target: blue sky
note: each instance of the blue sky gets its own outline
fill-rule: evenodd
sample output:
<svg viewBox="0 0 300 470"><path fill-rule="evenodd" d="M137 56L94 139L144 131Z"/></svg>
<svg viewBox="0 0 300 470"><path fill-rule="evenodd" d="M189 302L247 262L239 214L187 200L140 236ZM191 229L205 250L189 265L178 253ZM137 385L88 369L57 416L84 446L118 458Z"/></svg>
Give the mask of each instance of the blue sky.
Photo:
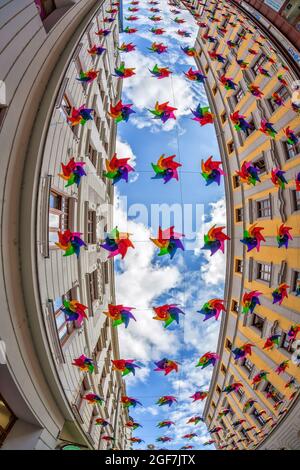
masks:
<svg viewBox="0 0 300 470"><path fill-rule="evenodd" d="M131 157L135 167L128 184L120 182L117 187L117 203L114 222L121 230L131 232L135 249L129 251L124 261L116 261L117 274L116 281L117 302L135 308L136 322L131 322L127 330L119 326L121 358L140 360L145 366L137 372L136 377L126 377L128 395L137 398L144 405L131 411L131 415L143 426L134 432L134 436L142 438L146 442L134 447L145 448L149 444L154 444L159 448L177 449L186 444L194 445L196 449L201 449L203 443L210 438L204 424L186 425L187 420L194 415L201 415L205 403L197 402L193 404L189 397L198 389L208 389L212 367L201 370L195 366L200 356L207 352L216 350L219 323L214 320L203 322L203 317L196 313L207 300L216 297L223 298L225 255L218 253L210 260L207 252L201 251L203 234L211 224L225 224L224 186L213 185L206 188L200 172L201 159L207 159L210 155L219 160L218 146L213 125L201 126L192 119L191 108L195 109L198 104L208 104L203 85L186 80L184 73L191 65L195 69L194 61L183 53L180 47L187 45L193 47L198 28L191 15L183 9L180 15L172 14L166 0L162 0L156 7L162 10L155 15L162 16L162 22L154 23L148 19L152 14L148 9L152 7L144 0L137 5L139 12L128 12L129 1L124 1L124 17L132 14L138 16L140 20L131 22L124 20L124 25L139 28L135 35L121 34L120 42L134 42L137 51L122 54L126 67L135 67L136 76L124 80L122 99L124 103L132 103L136 114L131 116L129 122L119 124L117 151L119 157ZM188 222L192 223L196 236L193 243L186 243L186 250L177 252L173 260L168 257L157 258L157 250L149 239L150 235L156 235L160 217L155 217L155 205L164 203L169 205L180 204L180 216L183 210L182 204L190 204L191 217L188 221L184 220L183 233L189 232ZM163 152L166 156L175 154L182 166L179 170L179 182L172 180L164 186L163 180L152 180L151 162L156 162ZM177 303L186 315L180 319L180 324L164 329L162 323L154 320L152 307L166 303ZM154 108L156 100L160 102L169 101L171 106L178 108L176 121L169 121L165 124L153 119L146 108ZM159 372L153 372L155 361L166 357L180 362L179 372L164 376ZM160 66L168 66L173 73L170 77L160 80L152 77L149 71L156 63ZM176 396L178 403L169 408L155 405L156 400L164 394ZM162 42L168 46L168 52L161 55L153 54L147 49L153 41ZM173 420L177 425L159 430L155 424L164 419ZM163 434L173 438L173 442L161 446L155 439ZM160 26L167 31L163 36L157 36L149 31L152 26ZM182 38L175 33L179 28L191 32L191 38ZM188 432L197 432L198 436L190 442L181 437ZM187 22L178 26L173 20L177 15ZM141 211L137 217L133 215L136 211ZM176 226L177 232L183 227Z"/></svg>

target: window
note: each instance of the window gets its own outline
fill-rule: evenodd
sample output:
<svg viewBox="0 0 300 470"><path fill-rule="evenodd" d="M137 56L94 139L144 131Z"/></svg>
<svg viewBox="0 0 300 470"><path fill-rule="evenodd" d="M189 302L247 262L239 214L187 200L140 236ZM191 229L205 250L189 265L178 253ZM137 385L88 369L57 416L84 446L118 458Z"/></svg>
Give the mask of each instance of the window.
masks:
<svg viewBox="0 0 300 470"><path fill-rule="evenodd" d="M260 174L266 173L267 171L265 159L266 158L262 157L255 161L253 161L253 165L259 170Z"/></svg>
<svg viewBox="0 0 300 470"><path fill-rule="evenodd" d="M56 8L55 1L53 0L34 0L38 10L40 16L42 20L43 20L49 16Z"/></svg>
<svg viewBox="0 0 300 470"><path fill-rule="evenodd" d="M231 154L234 150L234 145L233 141L231 141L228 143L227 144L228 153Z"/></svg>
<svg viewBox="0 0 300 470"><path fill-rule="evenodd" d="M238 104L244 96L245 94L242 88L239 88L235 94L233 96L234 99L236 104Z"/></svg>
<svg viewBox="0 0 300 470"><path fill-rule="evenodd" d="M255 75L257 75L259 67L262 67L267 61L266 56L262 54L255 63L252 69Z"/></svg>
<svg viewBox="0 0 300 470"><path fill-rule="evenodd" d="M258 411L254 408L253 413L252 413L254 417L258 422L262 427L265 423L265 421L263 417L263 416L260 415Z"/></svg>
<svg viewBox="0 0 300 470"><path fill-rule="evenodd" d="M247 127L245 131L245 136L248 137L256 130L255 127L253 119L249 119L249 121L248 121L251 127L249 128Z"/></svg>
<svg viewBox="0 0 300 470"><path fill-rule="evenodd" d="M205 72L207 75L207 73L209 69L209 65L207 64L205 67Z"/></svg>
<svg viewBox="0 0 300 470"><path fill-rule="evenodd" d="M257 279L262 280L266 282L270 282L271 278L271 264L257 263Z"/></svg>
<svg viewBox="0 0 300 470"><path fill-rule="evenodd" d="M216 390L218 394L221 394L221 389L219 385L217 385Z"/></svg>
<svg viewBox="0 0 300 470"><path fill-rule="evenodd" d="M285 150L285 156L287 160L288 160L297 156L300 152L300 139L297 144L292 145L287 142L287 141L283 143ZM300 136L298 133L297 137L299 138Z"/></svg>
<svg viewBox="0 0 300 470"><path fill-rule="evenodd" d="M242 364L241 363L242 367L244 367L249 373L249 374L251 373L254 367L254 365L248 358L244 358Z"/></svg>
<svg viewBox="0 0 300 470"><path fill-rule="evenodd" d="M213 408L216 408L216 405L214 401L212 401L212 404L211 404Z"/></svg>
<svg viewBox="0 0 300 470"><path fill-rule="evenodd" d="M234 175L232 179L233 179L233 186L235 190L237 188L240 187L240 180L238 175Z"/></svg>
<svg viewBox="0 0 300 470"><path fill-rule="evenodd" d="M264 218L271 217L271 205L269 197L268 199L261 200L256 202L257 216L257 218Z"/></svg>
<svg viewBox="0 0 300 470"><path fill-rule="evenodd" d="M238 313L239 311L239 306L237 301L236 300L232 300L231 305L231 311L235 313Z"/></svg>
<svg viewBox="0 0 300 470"><path fill-rule="evenodd" d="M235 272L238 273L242 273L243 271L243 263L242 259L236 259L235 262Z"/></svg>
<svg viewBox="0 0 300 470"><path fill-rule="evenodd" d="M88 155L90 160L96 169L97 163L97 158L98 154L96 150L89 144L88 149Z"/></svg>
<svg viewBox="0 0 300 470"><path fill-rule="evenodd" d="M281 343L280 347L290 353L294 352L297 348L297 346L293 346L293 340L290 340L290 339L287 333L283 332L282 335L281 339Z"/></svg>
<svg viewBox="0 0 300 470"><path fill-rule="evenodd" d="M221 118L221 122L224 123L226 122L227 118L226 112L224 111L223 111L220 116Z"/></svg>
<svg viewBox="0 0 300 470"><path fill-rule="evenodd" d="M242 222L243 218L243 209L241 206L240 208L236 208L235 211L235 216L236 222Z"/></svg>
<svg viewBox="0 0 300 470"><path fill-rule="evenodd" d="M227 338L225 342L225 348L229 350L230 352L232 348L232 342Z"/></svg>
<svg viewBox="0 0 300 470"><path fill-rule="evenodd" d="M300 271L294 271L292 275L291 290L294 294L295 292L296 294L297 286L299 290L300 282Z"/></svg>
<svg viewBox="0 0 300 470"><path fill-rule="evenodd" d="M212 92L214 96L216 95L217 91L217 87L215 84L212 88Z"/></svg>
<svg viewBox="0 0 300 470"><path fill-rule="evenodd" d="M66 93L63 96L60 107L60 109L64 114L66 118L67 119L71 114L72 110L72 106L70 101ZM67 121L71 128L71 129L76 136L78 136L79 128L79 126L71 126L69 122L70 121Z"/></svg>
<svg viewBox="0 0 300 470"><path fill-rule="evenodd" d="M92 210L88 210L87 213L87 243L90 244L95 244L96 242L96 212Z"/></svg>
<svg viewBox="0 0 300 470"><path fill-rule="evenodd" d="M84 401L83 399L86 393L90 388L90 386L87 377L84 377L84 378L81 384L77 395L75 399L75 403L74 403L78 411L80 412L80 409Z"/></svg>
<svg viewBox="0 0 300 470"><path fill-rule="evenodd" d="M245 393L242 388L238 388L237 390L236 388L236 392L239 397L240 401L241 401Z"/></svg>
<svg viewBox="0 0 300 470"><path fill-rule="evenodd" d="M64 231L69 228L69 198L53 190L50 191L49 212L49 245L53 248L58 240L58 231Z"/></svg>
<svg viewBox="0 0 300 470"><path fill-rule="evenodd" d="M275 403L276 403L282 400L285 397L269 382L267 382L267 384L264 390L265 394L270 396L268 398L274 402Z"/></svg>
<svg viewBox="0 0 300 470"><path fill-rule="evenodd" d="M92 303L99 298L98 289L98 271L97 269L91 273L89 273L87 277L88 279L88 286L91 303Z"/></svg>
<svg viewBox="0 0 300 470"><path fill-rule="evenodd" d="M295 190L291 190L291 195L292 211L296 211L300 210L300 192Z"/></svg>
<svg viewBox="0 0 300 470"><path fill-rule="evenodd" d="M262 331L264 326L264 318L263 318L256 314L253 314L253 318L252 323L253 326L260 331Z"/></svg>
<svg viewBox="0 0 300 470"><path fill-rule="evenodd" d="M72 300L71 290L69 291L62 297L56 298L53 302L54 313L56 325L60 342L63 345L74 330L75 328L75 321L67 321L67 316L62 310L64 300L68 300L68 301Z"/></svg>
<svg viewBox="0 0 300 470"><path fill-rule="evenodd" d="M221 372L225 374L226 374L226 368L223 363L221 366Z"/></svg>
<svg viewBox="0 0 300 470"><path fill-rule="evenodd" d="M287 101L290 97L290 94L287 88L284 85L280 87L276 92L283 101ZM268 99L268 100L270 107L273 112L281 106L277 104L276 104L273 99L272 97Z"/></svg>
<svg viewBox="0 0 300 470"><path fill-rule="evenodd" d="M17 419L16 417L0 393L0 448L12 427L16 421Z"/></svg>

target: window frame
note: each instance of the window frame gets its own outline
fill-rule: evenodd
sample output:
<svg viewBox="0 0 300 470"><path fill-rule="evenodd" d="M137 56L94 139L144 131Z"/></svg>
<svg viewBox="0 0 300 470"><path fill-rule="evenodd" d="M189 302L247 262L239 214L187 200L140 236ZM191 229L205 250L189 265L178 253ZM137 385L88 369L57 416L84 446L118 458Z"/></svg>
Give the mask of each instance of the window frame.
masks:
<svg viewBox="0 0 300 470"><path fill-rule="evenodd" d="M0 401L2 401L5 407L9 412L9 421L6 427L4 429L0 424L0 449L8 435L18 418L17 417L14 413L1 393L0 394Z"/></svg>

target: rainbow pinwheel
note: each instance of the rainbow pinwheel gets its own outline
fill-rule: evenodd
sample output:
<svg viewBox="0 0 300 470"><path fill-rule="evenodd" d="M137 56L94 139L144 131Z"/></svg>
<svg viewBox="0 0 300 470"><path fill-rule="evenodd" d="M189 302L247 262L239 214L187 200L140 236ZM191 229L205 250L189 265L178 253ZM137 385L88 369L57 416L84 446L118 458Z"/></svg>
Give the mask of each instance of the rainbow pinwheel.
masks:
<svg viewBox="0 0 300 470"><path fill-rule="evenodd" d="M294 102L292 102L291 105L292 108L295 113L300 114L300 104L298 104Z"/></svg>
<svg viewBox="0 0 300 470"><path fill-rule="evenodd" d="M223 428L220 426L215 426L210 430L207 431L212 434L217 433L217 434L221 431L223 431Z"/></svg>
<svg viewBox="0 0 300 470"><path fill-rule="evenodd" d="M127 53L135 50L136 46L132 43L127 43L123 42L117 49L121 51L121 52L125 52Z"/></svg>
<svg viewBox="0 0 300 470"><path fill-rule="evenodd" d="M252 430L256 429L256 426L255 425L245 428L245 431L248 432L252 431Z"/></svg>
<svg viewBox="0 0 300 470"><path fill-rule="evenodd" d="M264 68L261 66L259 66L258 69L257 69L260 74L266 77L271 77L270 73Z"/></svg>
<svg viewBox="0 0 300 470"><path fill-rule="evenodd" d="M214 115L210 112L209 107L202 107L200 103L195 110L191 110L194 116L195 117L191 119L197 122L202 126L208 124L213 123L213 119Z"/></svg>
<svg viewBox="0 0 300 470"><path fill-rule="evenodd" d="M116 305L108 304L108 311L103 313L107 316L107 317L112 319L113 321L113 327L115 327L124 323L125 327L126 328L127 328L131 318L132 319L136 321L136 320L131 311L134 307L126 307L121 304L122 305Z"/></svg>
<svg viewBox="0 0 300 470"><path fill-rule="evenodd" d="M285 385L285 388L291 388L295 386L296 384L296 379L293 377L291 377Z"/></svg>
<svg viewBox="0 0 300 470"><path fill-rule="evenodd" d="M198 55L198 53L194 47L190 47L186 46L185 47L181 47L182 50L187 56L192 57L197 57Z"/></svg>
<svg viewBox="0 0 300 470"><path fill-rule="evenodd" d="M152 27L150 30L150 32L151 32L156 35L163 35L165 32L165 30L161 28L156 27Z"/></svg>
<svg viewBox="0 0 300 470"><path fill-rule="evenodd" d="M178 173L177 168L183 166L179 163L174 161L174 158L176 158L176 155L165 157L165 154L162 154L158 160L156 164L152 163L151 162L152 167L155 172L155 176L151 178L154 179L163 179L165 184L171 180L172 179L176 179L178 182Z"/></svg>
<svg viewBox="0 0 300 470"><path fill-rule="evenodd" d="M288 247L289 240L293 240L292 236L291 236L290 232L292 229L292 227L289 227L283 224L281 224L277 232L277 238L278 246L279 248L283 246L287 249Z"/></svg>
<svg viewBox="0 0 300 470"><path fill-rule="evenodd" d="M81 71L80 74L79 78L76 78L76 80L80 81L80 82L88 84L95 80L97 77L99 73L100 72L93 69L90 69L90 70L83 72L85 71Z"/></svg>
<svg viewBox="0 0 300 470"><path fill-rule="evenodd" d="M135 422L133 418L131 416L127 417L129 418L127 422L126 421L125 426L133 430L134 430L140 427L144 427L142 425L137 422Z"/></svg>
<svg viewBox="0 0 300 470"><path fill-rule="evenodd" d="M296 192L300 191L300 173L299 171L295 178L296 191L298 191Z"/></svg>
<svg viewBox="0 0 300 470"><path fill-rule="evenodd" d="M111 30L110 32L110 29L100 29L99 31L95 33L96 35L101 37L105 37L110 34Z"/></svg>
<svg viewBox="0 0 300 470"><path fill-rule="evenodd" d="M130 234L128 233L121 232L120 233L116 226L106 237L104 243L99 245L110 253L108 257L109 258L116 256L120 254L123 260L125 256L129 247L134 248L134 246L129 238Z"/></svg>
<svg viewBox="0 0 300 470"><path fill-rule="evenodd" d="M76 254L77 258L79 257L80 253L80 248L83 246L87 246L85 242L80 238L81 233L79 232L72 232L68 229L63 232L59 231L58 232L58 242L55 242L56 245L65 252L63 256L69 256L73 254Z"/></svg>
<svg viewBox="0 0 300 470"><path fill-rule="evenodd" d="M234 355L234 360L238 360L244 358L248 355L250 355L251 357L252 352L252 348L254 345L250 343L245 343L243 346L239 347L236 348L232 350L232 354Z"/></svg>
<svg viewBox="0 0 300 470"><path fill-rule="evenodd" d="M149 17L150 21L157 22L159 22L163 19L159 16L151 15L153 16Z"/></svg>
<svg viewBox="0 0 300 470"><path fill-rule="evenodd" d="M152 7L148 10L154 13L159 13L161 10L158 8L156 8Z"/></svg>
<svg viewBox="0 0 300 470"><path fill-rule="evenodd" d="M279 107L284 105L284 101L280 95L278 93L274 92L272 95L272 99L273 103L277 105Z"/></svg>
<svg viewBox="0 0 300 470"><path fill-rule="evenodd" d="M61 307L61 309L64 313L66 316L66 321L78 321L80 324L83 320L83 318L87 318L87 316L85 310L89 308L76 300L70 300L64 299L63 303L63 307Z"/></svg>
<svg viewBox="0 0 300 470"><path fill-rule="evenodd" d="M203 443L203 446L206 446L211 445L215 443L215 440L211 439Z"/></svg>
<svg viewBox="0 0 300 470"><path fill-rule="evenodd" d="M248 53L250 53L252 55L256 56L258 53L257 51L251 48L248 49Z"/></svg>
<svg viewBox="0 0 300 470"><path fill-rule="evenodd" d="M277 188L285 189L285 185L289 183L288 182L284 176L286 172L282 170L280 168L276 168L271 170L271 179L274 185L277 186L279 187Z"/></svg>
<svg viewBox="0 0 300 470"><path fill-rule="evenodd" d="M219 54L214 51L209 51L208 53L212 61L216 61L220 63L224 63L223 64L226 62L226 58L220 54Z"/></svg>
<svg viewBox="0 0 300 470"><path fill-rule="evenodd" d="M101 56L106 49L105 47L93 45L89 50L88 48L88 53L92 56L98 55L96 56Z"/></svg>
<svg viewBox="0 0 300 470"><path fill-rule="evenodd" d="M282 74L279 74L277 77L279 82L283 85L283 86L288 87L288 83L287 82L284 78Z"/></svg>
<svg viewBox="0 0 300 470"><path fill-rule="evenodd" d="M235 429L236 428L245 422L247 421L244 419L238 419L238 420L232 423L232 425Z"/></svg>
<svg viewBox="0 0 300 470"><path fill-rule="evenodd" d="M231 408L225 408L221 409L219 413L218 414L217 420L218 419L219 421L222 417L227 416L227 414L231 412Z"/></svg>
<svg viewBox="0 0 300 470"><path fill-rule="evenodd" d="M187 439L189 440L194 439L192 438L199 436L195 433L189 433L182 436L183 439Z"/></svg>
<svg viewBox="0 0 300 470"><path fill-rule="evenodd" d="M106 172L102 172L104 176L113 181L113 185L123 179L128 183L128 177L129 173L135 171L134 168L129 165L128 162L131 158L122 158L118 159L115 153L111 160L106 160Z"/></svg>
<svg viewBox="0 0 300 470"><path fill-rule="evenodd" d="M240 170L235 172L239 177L241 182L244 183L255 186L257 182L260 182L259 173L259 169L251 162L243 162L243 163Z"/></svg>
<svg viewBox="0 0 300 470"><path fill-rule="evenodd" d="M175 425L176 424L172 421L167 420L163 421L160 421L156 426L159 428L168 427L169 429L171 425Z"/></svg>
<svg viewBox="0 0 300 470"><path fill-rule="evenodd" d="M190 80L192 81L196 81L202 83L204 83L204 81L207 77L206 76L202 74L200 70L193 70L191 66L190 69L186 72L184 72L185 76Z"/></svg>
<svg viewBox="0 0 300 470"><path fill-rule="evenodd" d="M130 442L140 444L142 442L146 442L140 438L136 437L133 437L129 438L129 440Z"/></svg>
<svg viewBox="0 0 300 470"><path fill-rule="evenodd" d="M220 249L223 254L224 252L224 245L226 240L230 240L230 237L223 233L223 229L226 227L218 227L215 225L209 229L208 233L204 235L204 246L201 248L204 250L208 250L211 252L211 256L215 254Z"/></svg>
<svg viewBox="0 0 300 470"><path fill-rule="evenodd" d="M282 335L276 334L269 336L265 342L263 349L269 350L273 350L273 349L275 346L275 344L278 348L280 344L280 340L281 336Z"/></svg>
<svg viewBox="0 0 300 470"><path fill-rule="evenodd" d="M202 175L206 182L206 186L207 186L215 182L216 182L219 187L221 180L221 176L225 174L224 173L220 166L223 163L220 161L214 161L212 160L213 156L210 156L206 161L202 160L201 167L202 171Z"/></svg>
<svg viewBox="0 0 300 470"><path fill-rule="evenodd" d="M160 406L166 405L170 406L174 403L177 403L177 399L173 396L161 396L156 403L157 404Z"/></svg>
<svg viewBox="0 0 300 470"><path fill-rule="evenodd" d="M95 422L95 426L96 425L100 426L99 425L103 427L105 427L109 425L110 425L110 423L104 419L102 418L96 418Z"/></svg>
<svg viewBox="0 0 300 470"><path fill-rule="evenodd" d="M191 396L189 397L194 399L193 400L194 402L199 400L202 401L207 398L208 394L208 391L197 391Z"/></svg>
<svg viewBox="0 0 300 470"><path fill-rule="evenodd" d="M90 404L95 405L93 404L98 404L102 405L104 403L104 399L99 396L99 395L92 393L91 393L84 396L83 399L87 400L88 404Z"/></svg>
<svg viewBox="0 0 300 470"><path fill-rule="evenodd" d="M116 8L108 8L110 9L106 9L106 13L112 14L113 15L117 13L118 13L118 9Z"/></svg>
<svg viewBox="0 0 300 470"><path fill-rule="evenodd" d="M296 135L294 131L290 129L289 125L285 130L284 128L284 132L286 136L288 144L292 145L296 145L299 141L299 139Z"/></svg>
<svg viewBox="0 0 300 470"><path fill-rule="evenodd" d="M217 299L211 299L205 303L201 309L201 310L197 311L197 313L201 313L201 314L205 315L204 320L205 321L211 318L215 317L217 321L219 317L221 312L222 311L226 312L226 310L223 303L223 300Z"/></svg>
<svg viewBox="0 0 300 470"><path fill-rule="evenodd" d="M103 20L104 23L111 23L116 19L113 17L104 17Z"/></svg>
<svg viewBox="0 0 300 470"><path fill-rule="evenodd" d="M226 90L235 90L237 86L237 84L229 77L224 76L226 75L222 75L219 79L220 83L224 86Z"/></svg>
<svg viewBox="0 0 300 470"><path fill-rule="evenodd" d="M200 422L203 422L203 418L200 416L195 416L188 419L187 424L192 424L196 425Z"/></svg>
<svg viewBox="0 0 300 470"><path fill-rule="evenodd" d="M142 406L142 405L139 401L134 398L127 396L125 396L125 395L121 397L121 402L125 408L133 407L134 408L138 405Z"/></svg>
<svg viewBox="0 0 300 470"><path fill-rule="evenodd" d="M234 125L234 128L238 131L242 131L246 133L247 133L248 130L252 130L253 129L253 125L246 120L244 115L239 114L239 112L238 110L231 114L230 113L230 118Z"/></svg>
<svg viewBox="0 0 300 470"><path fill-rule="evenodd" d="M290 341L294 341L297 337L297 335L300 331L300 324L295 324L291 326L289 331L288 332L288 337Z"/></svg>
<svg viewBox="0 0 300 470"><path fill-rule="evenodd" d="M128 21L135 21L139 19L137 16L131 15L127 17L124 18Z"/></svg>
<svg viewBox="0 0 300 470"><path fill-rule="evenodd" d="M166 358L154 363L156 366L157 367L153 370L156 371L161 371L165 373L165 375L167 375L173 371L178 372L178 367L179 363L176 362L168 359Z"/></svg>
<svg viewBox="0 0 300 470"><path fill-rule="evenodd" d="M166 436L163 436L159 437L155 440L158 442L169 442L173 440L171 437Z"/></svg>
<svg viewBox="0 0 300 470"><path fill-rule="evenodd" d="M139 8L134 7L130 7L129 6L128 11L133 12L138 12L139 10Z"/></svg>
<svg viewBox="0 0 300 470"><path fill-rule="evenodd" d="M239 382L233 382L233 383L225 387L224 386L223 392L226 392L228 394L234 391L237 391L243 387L243 384Z"/></svg>
<svg viewBox="0 0 300 470"><path fill-rule="evenodd" d="M266 135L271 136L269 137L275 138L277 132L274 128L272 123L267 121L266 119L262 119L261 122L261 126L259 129L260 131Z"/></svg>
<svg viewBox="0 0 300 470"><path fill-rule="evenodd" d="M157 307L153 307L154 313L155 311L155 316L152 318L156 320L163 321L164 323L164 327L167 328L174 320L178 325L179 323L179 315L185 313L180 309L178 308L177 304L167 304Z"/></svg>
<svg viewBox="0 0 300 470"><path fill-rule="evenodd" d="M160 250L157 256L161 256L169 254L171 259L173 258L178 248L179 249L184 250L184 247L182 243L181 238L185 236L180 233L174 232L174 225L168 229L163 230L159 227L158 235L158 239L149 238Z"/></svg>
<svg viewBox="0 0 300 470"><path fill-rule="evenodd" d="M79 368L81 371L93 373L95 368L94 361L84 355L82 355L77 358L73 360L72 365L73 365Z"/></svg>
<svg viewBox="0 0 300 470"><path fill-rule="evenodd" d="M176 17L174 18L176 19L172 20L178 24L182 24L185 23L185 20L181 18Z"/></svg>
<svg viewBox="0 0 300 470"><path fill-rule="evenodd" d="M129 34L133 34L138 31L136 28L131 28L128 26L122 31L125 33Z"/></svg>
<svg viewBox="0 0 300 470"><path fill-rule="evenodd" d="M238 58L236 61L238 65L239 65L242 70L247 69L247 68L249 64L249 63L242 60L238 60Z"/></svg>
<svg viewBox="0 0 300 470"><path fill-rule="evenodd" d="M103 435L102 437L101 435L101 439L108 442L114 441L114 438L111 436L107 435Z"/></svg>
<svg viewBox="0 0 300 470"><path fill-rule="evenodd" d="M212 365L214 366L220 358L220 357L218 354L210 352L207 352L200 358L196 366L197 367L201 367L201 369L203 369L210 365Z"/></svg>
<svg viewBox="0 0 300 470"><path fill-rule="evenodd" d="M236 47L237 45L236 43L230 40L229 39L226 43L230 50L231 49L232 49Z"/></svg>
<svg viewBox="0 0 300 470"><path fill-rule="evenodd" d="M156 63L152 70L149 69L150 73L156 78L161 79L169 77L169 75L173 73L174 72L170 71L168 67L158 67L158 66Z"/></svg>
<svg viewBox="0 0 300 470"><path fill-rule="evenodd" d="M255 97L259 99L261 99L263 95L263 94L257 85L251 84L249 85L248 86L248 91Z"/></svg>
<svg viewBox="0 0 300 470"><path fill-rule="evenodd" d="M256 306L256 305L260 305L260 303L259 296L263 294L262 293L258 291L252 291L244 293L242 300L242 313L244 314L253 313Z"/></svg>
<svg viewBox="0 0 300 470"><path fill-rule="evenodd" d="M141 367L140 363L135 363L135 361L133 360L120 359L118 360L112 360L113 367L112 369L122 373L122 377L123 377L131 373L135 376L135 369L137 368L141 368Z"/></svg>
<svg viewBox="0 0 300 470"><path fill-rule="evenodd" d="M60 177L66 181L67 181L67 183L64 187L68 187L74 184L78 187L80 183L81 179L82 176L86 176L86 172L84 171L83 167L85 164L85 162L77 161L76 163L74 157L72 157L67 164L68 165L61 164L62 169L62 173L59 174Z"/></svg>
<svg viewBox="0 0 300 470"><path fill-rule="evenodd" d="M156 102L155 107L154 109L148 109L148 111L154 115L154 119L159 119L164 123L168 121L170 119L176 119L174 112L177 108L172 107L167 104L170 102L167 102L159 104L159 102Z"/></svg>
<svg viewBox="0 0 300 470"><path fill-rule="evenodd" d="M163 45L165 44L153 42L151 45L151 47L147 49L154 53L161 54L166 52L168 48L168 46Z"/></svg>
<svg viewBox="0 0 300 470"><path fill-rule="evenodd" d="M183 446L179 449L184 450L190 450L194 448L194 446L190 445L187 445Z"/></svg>
<svg viewBox="0 0 300 470"><path fill-rule="evenodd" d="M115 69L115 74L112 74L115 76L121 79L124 79L132 76L135 75L135 71L134 73L135 68L126 68L124 62L121 62L120 66L116 68Z"/></svg>
<svg viewBox="0 0 300 470"><path fill-rule="evenodd" d="M287 284L283 283L282 283L272 292L273 302L273 304L279 303L277 304L281 305L284 299L284 298L288 298L288 295L287 290L289 286Z"/></svg>
<svg viewBox="0 0 300 470"><path fill-rule="evenodd" d="M247 246L247 252L249 252L255 248L258 253L259 251L261 242L266 240L265 239L261 233L264 229L264 227L258 227L257 224L252 224L254 225L249 226L249 228L244 231L243 237L240 241Z"/></svg>
<svg viewBox="0 0 300 470"><path fill-rule="evenodd" d="M191 35L191 33L184 30L179 30L181 29L177 30L177 34L182 37L190 37Z"/></svg>
<svg viewBox="0 0 300 470"><path fill-rule="evenodd" d="M134 105L130 104L123 104L121 100L117 102L115 106L110 105L110 110L107 114L117 123L124 121L124 122L128 122L130 114L136 113L130 108Z"/></svg>
<svg viewBox="0 0 300 470"><path fill-rule="evenodd" d="M282 362L276 367L275 372L279 375L284 372L286 371L286 370L289 366L289 364L290 360L286 360Z"/></svg>
<svg viewBox="0 0 300 470"><path fill-rule="evenodd" d="M216 43L216 41L217 41L215 37L206 33L202 35L202 38L212 44L212 43Z"/></svg>
<svg viewBox="0 0 300 470"><path fill-rule="evenodd" d="M94 109L87 108L83 105L78 108L72 108L71 113L71 115L67 117L68 122L70 122L72 127L78 125L78 124L85 125L87 121L92 120L93 120L92 114L93 110Z"/></svg>

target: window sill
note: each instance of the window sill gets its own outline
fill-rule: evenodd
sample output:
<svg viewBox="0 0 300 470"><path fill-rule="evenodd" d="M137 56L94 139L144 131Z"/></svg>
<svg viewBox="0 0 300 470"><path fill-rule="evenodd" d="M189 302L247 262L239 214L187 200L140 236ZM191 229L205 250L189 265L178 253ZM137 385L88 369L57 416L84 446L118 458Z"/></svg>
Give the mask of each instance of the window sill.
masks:
<svg viewBox="0 0 300 470"><path fill-rule="evenodd" d="M49 33L50 31L59 21L74 4L74 3L70 1L66 6L60 8L56 8L52 13L43 20L43 25L45 29L46 33Z"/></svg>

